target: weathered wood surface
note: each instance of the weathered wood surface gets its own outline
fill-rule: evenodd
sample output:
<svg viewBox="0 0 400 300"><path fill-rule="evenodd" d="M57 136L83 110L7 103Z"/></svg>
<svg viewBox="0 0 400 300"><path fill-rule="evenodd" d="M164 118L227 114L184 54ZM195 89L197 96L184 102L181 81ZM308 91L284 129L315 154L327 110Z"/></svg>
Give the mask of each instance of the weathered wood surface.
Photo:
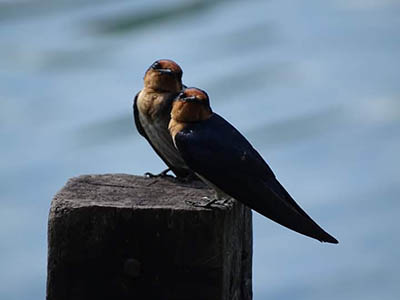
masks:
<svg viewBox="0 0 400 300"><path fill-rule="evenodd" d="M49 215L48 240L48 263L47 300L114 299L217 299L252 299L251 269L252 265L252 228L251 211L239 203L233 200L226 206L217 205L211 209L200 208L187 203L187 201L201 202L203 196L213 196L212 191L200 183L192 184L182 184L173 179L152 179L123 174L109 174L105 175L88 175L70 179L66 185L53 199Z"/></svg>

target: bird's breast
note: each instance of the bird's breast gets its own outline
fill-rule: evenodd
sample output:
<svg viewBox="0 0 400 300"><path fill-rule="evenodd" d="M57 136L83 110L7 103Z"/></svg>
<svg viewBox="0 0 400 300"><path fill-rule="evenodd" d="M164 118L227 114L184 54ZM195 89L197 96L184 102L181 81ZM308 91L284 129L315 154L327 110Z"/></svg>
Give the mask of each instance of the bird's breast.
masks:
<svg viewBox="0 0 400 300"><path fill-rule="evenodd" d="M150 122L154 122L160 119L168 119L169 121L170 116L171 104L169 100L173 96L169 93L164 93L148 92L145 90L143 90L139 93L137 101L137 105L140 115L144 116Z"/></svg>
<svg viewBox="0 0 400 300"><path fill-rule="evenodd" d="M145 131L150 143L159 151L164 158L166 160L172 165L177 168L187 169L186 165L174 145L173 140L168 130L168 126L170 121L170 110L164 108L160 106L153 106L147 110L141 110L138 106L139 110L139 119L144 131Z"/></svg>
<svg viewBox="0 0 400 300"><path fill-rule="evenodd" d="M186 124L182 122L179 122L174 119L171 119L168 126L169 132L171 136L175 146L176 146L175 142L175 138L176 134L185 128Z"/></svg>

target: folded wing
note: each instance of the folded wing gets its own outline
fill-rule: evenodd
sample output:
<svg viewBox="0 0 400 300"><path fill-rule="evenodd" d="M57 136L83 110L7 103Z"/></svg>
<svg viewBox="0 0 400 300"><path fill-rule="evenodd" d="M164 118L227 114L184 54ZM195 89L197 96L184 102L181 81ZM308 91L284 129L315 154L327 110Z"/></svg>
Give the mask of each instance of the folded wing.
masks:
<svg viewBox="0 0 400 300"><path fill-rule="evenodd" d="M210 119L199 123L191 124L175 136L175 143L182 156L190 168L201 175L229 195L261 214L282 225L295 231L323 242L338 243L336 239L326 232L308 216L306 212L298 205L284 188L277 180L274 174L267 164L259 154L244 137L230 124L215 113Z"/></svg>

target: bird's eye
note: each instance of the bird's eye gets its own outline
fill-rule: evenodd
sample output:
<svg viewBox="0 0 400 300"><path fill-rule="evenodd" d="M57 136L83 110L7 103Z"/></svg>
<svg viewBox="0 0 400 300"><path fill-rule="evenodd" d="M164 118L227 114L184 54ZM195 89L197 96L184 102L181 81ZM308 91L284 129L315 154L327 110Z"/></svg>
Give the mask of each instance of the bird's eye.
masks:
<svg viewBox="0 0 400 300"><path fill-rule="evenodd" d="M157 69L161 68L161 64L157 61L154 63L153 63L152 67L153 69Z"/></svg>

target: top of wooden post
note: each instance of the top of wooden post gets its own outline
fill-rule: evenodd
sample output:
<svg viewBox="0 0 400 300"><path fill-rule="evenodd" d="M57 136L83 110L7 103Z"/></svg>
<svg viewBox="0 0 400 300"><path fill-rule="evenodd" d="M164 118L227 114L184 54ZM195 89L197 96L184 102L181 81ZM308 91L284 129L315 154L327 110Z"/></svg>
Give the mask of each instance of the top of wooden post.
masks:
<svg viewBox="0 0 400 300"><path fill-rule="evenodd" d="M214 192L199 181L184 183L172 178L148 178L125 174L105 174L103 175L84 175L77 177L71 178L63 189L57 193L54 199L53 205L57 206L68 203L68 207L101 206L106 207L110 206L115 207L133 207L154 208L152 207L180 210L207 210L187 203L187 201L201 201L201 197L212 197Z"/></svg>

